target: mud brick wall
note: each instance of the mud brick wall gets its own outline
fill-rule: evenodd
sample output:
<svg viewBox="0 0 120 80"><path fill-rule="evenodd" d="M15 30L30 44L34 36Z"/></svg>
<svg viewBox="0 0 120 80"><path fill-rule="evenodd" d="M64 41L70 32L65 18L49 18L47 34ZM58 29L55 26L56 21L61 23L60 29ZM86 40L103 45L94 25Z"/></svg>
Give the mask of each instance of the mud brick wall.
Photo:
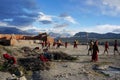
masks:
<svg viewBox="0 0 120 80"><path fill-rule="evenodd" d="M48 33L41 33L36 36L29 36L23 35L9 34L0 34L0 43L4 42L4 43L8 43L8 41L6 40L9 40L9 44L12 45L19 45L22 44L20 45L25 44L34 44L36 39L37 40L40 41L38 40L43 41L50 41L48 42L53 43L54 42L54 38L51 37L46 34ZM6 41L7 41L7 42L6 42Z"/></svg>

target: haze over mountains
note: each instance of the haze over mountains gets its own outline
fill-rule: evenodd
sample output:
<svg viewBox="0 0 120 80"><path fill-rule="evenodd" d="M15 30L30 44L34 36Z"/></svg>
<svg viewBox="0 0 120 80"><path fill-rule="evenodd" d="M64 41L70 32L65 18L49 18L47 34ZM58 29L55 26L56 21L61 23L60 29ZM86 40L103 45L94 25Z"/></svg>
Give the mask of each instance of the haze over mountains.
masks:
<svg viewBox="0 0 120 80"><path fill-rule="evenodd" d="M62 33L58 33L50 32L48 34L52 37L56 38L60 38L60 37L64 38L69 37L73 37L86 38L86 37L91 38L102 39L106 38L104 39L112 39L113 38L120 39L120 32L119 34L113 33L112 32L103 34L90 32L89 33L85 32L79 32L74 35L72 35L66 32ZM11 27L4 27L0 26L0 34L18 34L31 35L36 35L40 32L36 32L33 30L23 31L17 28Z"/></svg>

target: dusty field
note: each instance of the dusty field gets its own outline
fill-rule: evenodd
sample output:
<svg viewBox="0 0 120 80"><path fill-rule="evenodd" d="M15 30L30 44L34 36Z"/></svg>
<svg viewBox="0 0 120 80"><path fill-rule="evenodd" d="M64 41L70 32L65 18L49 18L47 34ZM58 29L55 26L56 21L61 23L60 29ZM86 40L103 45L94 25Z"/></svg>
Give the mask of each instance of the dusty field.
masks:
<svg viewBox="0 0 120 80"><path fill-rule="evenodd" d="M77 49L74 49L72 45L69 45L67 49L62 46L58 49L56 49L50 48L49 51L61 51L66 53L70 55L78 58L78 60L72 61L64 61L58 60L54 61L50 61L51 65L50 70L46 70L34 71L31 76L27 77L27 80L59 80L120 80L120 55L119 55L116 53L115 57L113 54L113 46L110 46L109 51L109 55L103 54L104 48L103 46L99 46L100 53L99 51L98 55L99 53L99 58L98 62L91 62L91 56L86 54L88 53L87 46L83 45L79 45ZM19 49L24 46L18 46L11 47L7 47L6 45L7 49L11 50L12 55L13 55L17 58L23 57L22 51ZM11 76L11 74L4 72L0 72L0 80L6 80L7 77ZM32 49L36 47L40 47L41 49L41 45L23 45L25 46L29 46ZM114 67L114 69L116 69L116 71L114 70L108 70L109 66ZM4 50L0 50L0 52L1 54L7 52ZM95 67L96 65L100 67L100 69L95 69ZM39 52L37 53L42 52L42 48L41 51L37 51ZM103 72L101 71L105 71L105 73ZM4 74L4 76L1 75ZM120 51L120 46L119 49ZM109 74L110 73L112 74Z"/></svg>

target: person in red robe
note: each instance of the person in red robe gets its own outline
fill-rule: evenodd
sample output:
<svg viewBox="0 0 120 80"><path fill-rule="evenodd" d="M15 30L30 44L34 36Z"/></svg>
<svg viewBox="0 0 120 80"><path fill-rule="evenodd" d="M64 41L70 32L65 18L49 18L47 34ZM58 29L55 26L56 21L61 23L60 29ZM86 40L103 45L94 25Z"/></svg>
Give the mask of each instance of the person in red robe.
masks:
<svg viewBox="0 0 120 80"><path fill-rule="evenodd" d="M68 44L68 42L65 42L65 48L67 48Z"/></svg>
<svg viewBox="0 0 120 80"><path fill-rule="evenodd" d="M53 43L53 48L55 48L56 44L55 40Z"/></svg>
<svg viewBox="0 0 120 80"><path fill-rule="evenodd" d="M118 50L118 45L117 40L115 40L114 47L114 56L116 51L117 51L117 54L118 52L120 56L120 52Z"/></svg>
<svg viewBox="0 0 120 80"><path fill-rule="evenodd" d="M43 40L41 43L42 48L46 47L45 46L45 42Z"/></svg>
<svg viewBox="0 0 120 80"><path fill-rule="evenodd" d="M57 47L55 48L60 48L61 44L61 41L59 40L57 40Z"/></svg>
<svg viewBox="0 0 120 80"><path fill-rule="evenodd" d="M77 48L77 40L74 41L74 46L72 47Z"/></svg>
<svg viewBox="0 0 120 80"><path fill-rule="evenodd" d="M98 41L95 41L93 47L93 51L92 58L92 62L94 62L98 61L98 54L99 50L98 45Z"/></svg>
<svg viewBox="0 0 120 80"><path fill-rule="evenodd" d="M108 56L108 53L109 45L107 41L105 42L105 46L104 55L106 51Z"/></svg>
<svg viewBox="0 0 120 80"><path fill-rule="evenodd" d="M48 44L46 40L45 42L45 46L46 48Z"/></svg>

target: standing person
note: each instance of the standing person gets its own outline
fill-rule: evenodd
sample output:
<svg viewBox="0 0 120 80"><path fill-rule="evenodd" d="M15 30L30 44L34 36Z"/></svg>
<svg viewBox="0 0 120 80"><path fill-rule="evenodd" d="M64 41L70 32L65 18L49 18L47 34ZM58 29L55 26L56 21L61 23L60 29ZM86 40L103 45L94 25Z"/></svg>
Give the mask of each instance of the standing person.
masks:
<svg viewBox="0 0 120 80"><path fill-rule="evenodd" d="M56 44L55 40L53 43L53 48L55 48Z"/></svg>
<svg viewBox="0 0 120 80"><path fill-rule="evenodd" d="M107 41L105 42L105 46L104 55L106 51L108 56L108 53L109 45Z"/></svg>
<svg viewBox="0 0 120 80"><path fill-rule="evenodd" d="M115 40L114 47L114 56L115 54L116 50L118 54L119 53L120 56L119 50L118 52L118 47L117 40Z"/></svg>
<svg viewBox="0 0 120 80"><path fill-rule="evenodd" d="M77 48L77 40L74 41L74 46L72 47Z"/></svg>
<svg viewBox="0 0 120 80"><path fill-rule="evenodd" d="M96 61L94 62L98 61L98 54L99 50L98 45L98 41L95 41L93 46L93 50L92 59L93 62Z"/></svg>
<svg viewBox="0 0 120 80"><path fill-rule="evenodd" d="M43 40L41 44L42 46L43 49L45 45L44 41Z"/></svg>
<svg viewBox="0 0 120 80"><path fill-rule="evenodd" d="M61 44L61 41L59 40L57 40L57 48L60 48Z"/></svg>
<svg viewBox="0 0 120 80"><path fill-rule="evenodd" d="M88 56L90 51L92 55L93 51L93 48L94 42L91 40L89 43Z"/></svg>
<svg viewBox="0 0 120 80"><path fill-rule="evenodd" d="M65 42L65 48L67 48L68 44L68 42Z"/></svg>
<svg viewBox="0 0 120 80"><path fill-rule="evenodd" d="M47 47L48 43L47 45L47 41L45 41L44 45L45 43L45 47Z"/></svg>

